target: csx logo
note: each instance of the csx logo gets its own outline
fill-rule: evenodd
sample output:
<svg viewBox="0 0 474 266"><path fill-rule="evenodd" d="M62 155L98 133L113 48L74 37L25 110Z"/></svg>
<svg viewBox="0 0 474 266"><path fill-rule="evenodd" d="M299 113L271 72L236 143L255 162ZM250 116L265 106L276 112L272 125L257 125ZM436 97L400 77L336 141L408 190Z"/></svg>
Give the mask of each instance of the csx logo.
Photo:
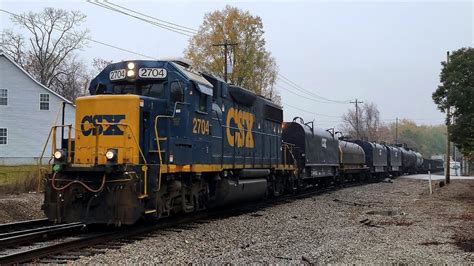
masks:
<svg viewBox="0 0 474 266"><path fill-rule="evenodd" d="M230 108L227 113L226 124L226 132L228 143L232 147L236 145L238 147L254 148L254 142L252 130L255 118L254 114L248 112L242 111L232 108ZM233 132L231 131L231 127L236 127L238 129ZM232 121L236 125L230 125Z"/></svg>
<svg viewBox="0 0 474 266"><path fill-rule="evenodd" d="M96 124L97 126L98 134L109 135L123 135L124 133L119 127L118 123L119 123L127 117L124 115L87 115L82 118L81 124L81 130L84 136L96 135Z"/></svg>

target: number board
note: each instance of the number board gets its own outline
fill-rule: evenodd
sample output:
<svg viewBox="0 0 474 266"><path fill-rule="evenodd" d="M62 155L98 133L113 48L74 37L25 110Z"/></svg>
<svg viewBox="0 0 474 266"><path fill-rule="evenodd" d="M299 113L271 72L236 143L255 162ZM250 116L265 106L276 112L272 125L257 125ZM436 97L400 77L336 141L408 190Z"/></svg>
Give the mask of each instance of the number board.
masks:
<svg viewBox="0 0 474 266"><path fill-rule="evenodd" d="M124 69L117 69L119 70L114 70L110 72L109 76L110 80L118 80L125 79L126 74L126 70Z"/></svg>
<svg viewBox="0 0 474 266"><path fill-rule="evenodd" d="M210 130L209 121L207 120L197 118L193 118L193 133L195 134L208 135L210 134Z"/></svg>
<svg viewBox="0 0 474 266"><path fill-rule="evenodd" d="M167 75L167 70L163 68L140 68L139 71L139 77L142 78L165 78Z"/></svg>

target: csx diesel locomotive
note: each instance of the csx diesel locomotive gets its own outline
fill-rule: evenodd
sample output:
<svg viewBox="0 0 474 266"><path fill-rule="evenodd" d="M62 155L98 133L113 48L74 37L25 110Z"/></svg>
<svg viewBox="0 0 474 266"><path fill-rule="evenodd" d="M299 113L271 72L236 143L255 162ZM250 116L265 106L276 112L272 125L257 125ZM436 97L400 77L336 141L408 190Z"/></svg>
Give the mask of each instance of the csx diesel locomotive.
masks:
<svg viewBox="0 0 474 266"><path fill-rule="evenodd" d="M108 66L90 83L89 91L91 96L77 98L75 126L55 126L53 134L59 127L66 127L75 134L62 140L62 147L53 151L53 173L46 178L44 209L47 217L54 222L68 222L81 221L86 223L131 224L145 217L162 218L178 213L187 213L223 205L291 193L312 186L355 179L360 177L398 175L420 166L419 154L401 148L360 141L339 141L330 131L320 130L298 118L283 124L283 111L280 106L243 88L228 84L215 76L194 71L183 61L140 61L117 62Z"/></svg>

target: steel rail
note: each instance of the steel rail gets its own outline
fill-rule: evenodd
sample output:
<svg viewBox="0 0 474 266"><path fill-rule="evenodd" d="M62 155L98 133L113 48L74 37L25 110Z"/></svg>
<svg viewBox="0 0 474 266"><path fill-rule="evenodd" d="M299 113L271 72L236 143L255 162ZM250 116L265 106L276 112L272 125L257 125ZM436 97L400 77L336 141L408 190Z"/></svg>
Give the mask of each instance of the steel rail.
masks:
<svg viewBox="0 0 474 266"><path fill-rule="evenodd" d="M28 220L15 222L0 224L0 232L4 232L14 230L19 228L23 228L35 226L42 226L47 225L52 223L48 221L48 219L44 218L46 219L42 219Z"/></svg>
<svg viewBox="0 0 474 266"><path fill-rule="evenodd" d="M84 228L84 224L80 223L74 223L70 224L60 225L48 227L29 230L18 232L13 232L6 235L0 239L0 249L2 249L14 246L18 246L23 245L27 243L33 243L39 240L47 240L59 235L68 235L81 232L79 231Z"/></svg>

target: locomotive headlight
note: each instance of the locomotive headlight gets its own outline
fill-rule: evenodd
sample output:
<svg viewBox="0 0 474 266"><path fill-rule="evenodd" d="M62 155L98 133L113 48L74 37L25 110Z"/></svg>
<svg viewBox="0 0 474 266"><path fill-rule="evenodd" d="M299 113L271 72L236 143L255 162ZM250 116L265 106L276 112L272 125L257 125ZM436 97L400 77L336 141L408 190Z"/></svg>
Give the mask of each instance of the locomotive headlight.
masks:
<svg viewBox="0 0 474 266"><path fill-rule="evenodd" d="M127 77L134 77L135 75L135 71L133 70L128 70L127 73Z"/></svg>
<svg viewBox="0 0 474 266"><path fill-rule="evenodd" d="M129 70L133 70L135 68L135 64L133 62L129 62L127 65L127 67Z"/></svg>
<svg viewBox="0 0 474 266"><path fill-rule="evenodd" d="M59 150L55 151L54 155L53 155L55 159L55 160L60 161L64 160L64 159L66 156L66 154L64 150Z"/></svg>
<svg viewBox="0 0 474 266"><path fill-rule="evenodd" d="M105 155L107 159L107 160L112 161L117 159L117 150L115 149L109 149L106 153Z"/></svg>

